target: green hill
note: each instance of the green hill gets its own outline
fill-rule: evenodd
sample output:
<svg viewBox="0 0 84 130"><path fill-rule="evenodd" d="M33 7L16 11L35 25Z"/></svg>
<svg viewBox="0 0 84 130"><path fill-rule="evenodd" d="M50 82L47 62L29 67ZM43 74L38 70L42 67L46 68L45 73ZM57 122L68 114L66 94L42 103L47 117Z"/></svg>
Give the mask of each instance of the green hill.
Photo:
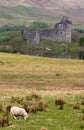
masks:
<svg viewBox="0 0 84 130"><path fill-rule="evenodd" d="M76 1L74 0L61 0L57 1L53 0L54 1L48 0L30 0L18 0L20 1L12 0L0 0L0 25L7 24L13 25L14 24L24 24L28 25L33 21L41 21L49 23L51 25L53 25L62 18L63 15L66 15L70 17L73 22L73 26L79 26L84 27L84 11L83 6L84 8L84 2L81 0Z"/></svg>
<svg viewBox="0 0 84 130"><path fill-rule="evenodd" d="M1 6L0 9L0 23L1 25L6 24L12 25L17 24L15 25L20 24L24 24L29 25L31 22L36 21L40 21L40 19L42 19L41 21L49 22L50 20L52 23L53 19L55 20L54 16L52 16L47 12L49 11L40 10L39 8L33 7L19 6L15 6L11 7L10 5L10 7L6 6Z"/></svg>

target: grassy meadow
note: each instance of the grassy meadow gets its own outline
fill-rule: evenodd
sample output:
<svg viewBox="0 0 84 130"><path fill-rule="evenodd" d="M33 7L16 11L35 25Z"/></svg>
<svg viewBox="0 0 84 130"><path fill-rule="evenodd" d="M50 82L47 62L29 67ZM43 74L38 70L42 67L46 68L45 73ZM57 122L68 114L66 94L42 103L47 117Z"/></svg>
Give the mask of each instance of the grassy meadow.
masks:
<svg viewBox="0 0 84 130"><path fill-rule="evenodd" d="M36 94L40 96L41 96L40 102L41 101L46 102L47 106L47 109L43 111L38 110L36 113L30 112L29 111L29 116L28 120L24 121L22 118L18 117L17 120L12 119L9 114L9 126L1 128L0 129L5 130L57 130L79 130L84 129L84 62L83 60L59 59L38 57L25 55L17 54L0 53L0 109L3 105L3 109L4 109L9 105L15 105L23 107L22 101L23 102L26 100L27 103L34 105L39 103L38 102L37 100L33 98L31 100L27 99L27 101L26 97L32 94ZM55 100L57 99L60 98L65 101L65 103L62 110L60 108L59 110L59 105L55 105ZM20 101L22 102L13 101L11 102L12 97L15 98L13 97L24 98ZM1 111L1 108L0 110L0 120L3 115L5 110Z"/></svg>

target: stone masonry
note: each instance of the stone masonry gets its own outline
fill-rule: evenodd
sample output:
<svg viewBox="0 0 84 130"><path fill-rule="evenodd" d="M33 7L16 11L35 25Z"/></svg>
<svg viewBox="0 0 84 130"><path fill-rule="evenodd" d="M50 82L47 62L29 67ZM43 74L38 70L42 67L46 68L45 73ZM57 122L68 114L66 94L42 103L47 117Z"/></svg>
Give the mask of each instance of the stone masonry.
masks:
<svg viewBox="0 0 84 130"><path fill-rule="evenodd" d="M41 30L31 29L32 30L27 29L23 29L22 31L22 35L26 37L26 39L30 40L29 41L34 43L35 44L39 44L40 43L42 39L48 39L53 41L64 42L69 42L70 44L71 40L71 29L72 23L69 19L68 17L64 16L63 16L62 20L58 23L56 24L54 28L50 29Z"/></svg>

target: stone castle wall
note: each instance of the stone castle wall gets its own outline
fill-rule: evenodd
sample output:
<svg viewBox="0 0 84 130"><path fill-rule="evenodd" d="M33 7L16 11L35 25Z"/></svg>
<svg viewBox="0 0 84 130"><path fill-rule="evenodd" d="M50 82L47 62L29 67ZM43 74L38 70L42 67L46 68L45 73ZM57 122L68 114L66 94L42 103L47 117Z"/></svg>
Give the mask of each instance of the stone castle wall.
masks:
<svg viewBox="0 0 84 130"><path fill-rule="evenodd" d="M71 42L71 28L72 22L68 19L69 18L64 16L60 22L56 24L54 28L52 29L42 30L38 30L32 29L34 30L23 29L22 32L23 37L24 36L30 41L37 44L40 43L41 40L44 39L48 39L53 41L64 42Z"/></svg>

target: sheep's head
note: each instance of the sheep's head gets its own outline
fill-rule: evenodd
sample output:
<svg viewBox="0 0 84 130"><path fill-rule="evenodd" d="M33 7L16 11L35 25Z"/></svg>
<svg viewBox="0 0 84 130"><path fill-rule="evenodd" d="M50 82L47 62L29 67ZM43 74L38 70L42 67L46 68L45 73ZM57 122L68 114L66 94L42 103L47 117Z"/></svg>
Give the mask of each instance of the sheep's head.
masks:
<svg viewBox="0 0 84 130"><path fill-rule="evenodd" d="M27 112L24 116L24 120L27 120L28 116Z"/></svg>

